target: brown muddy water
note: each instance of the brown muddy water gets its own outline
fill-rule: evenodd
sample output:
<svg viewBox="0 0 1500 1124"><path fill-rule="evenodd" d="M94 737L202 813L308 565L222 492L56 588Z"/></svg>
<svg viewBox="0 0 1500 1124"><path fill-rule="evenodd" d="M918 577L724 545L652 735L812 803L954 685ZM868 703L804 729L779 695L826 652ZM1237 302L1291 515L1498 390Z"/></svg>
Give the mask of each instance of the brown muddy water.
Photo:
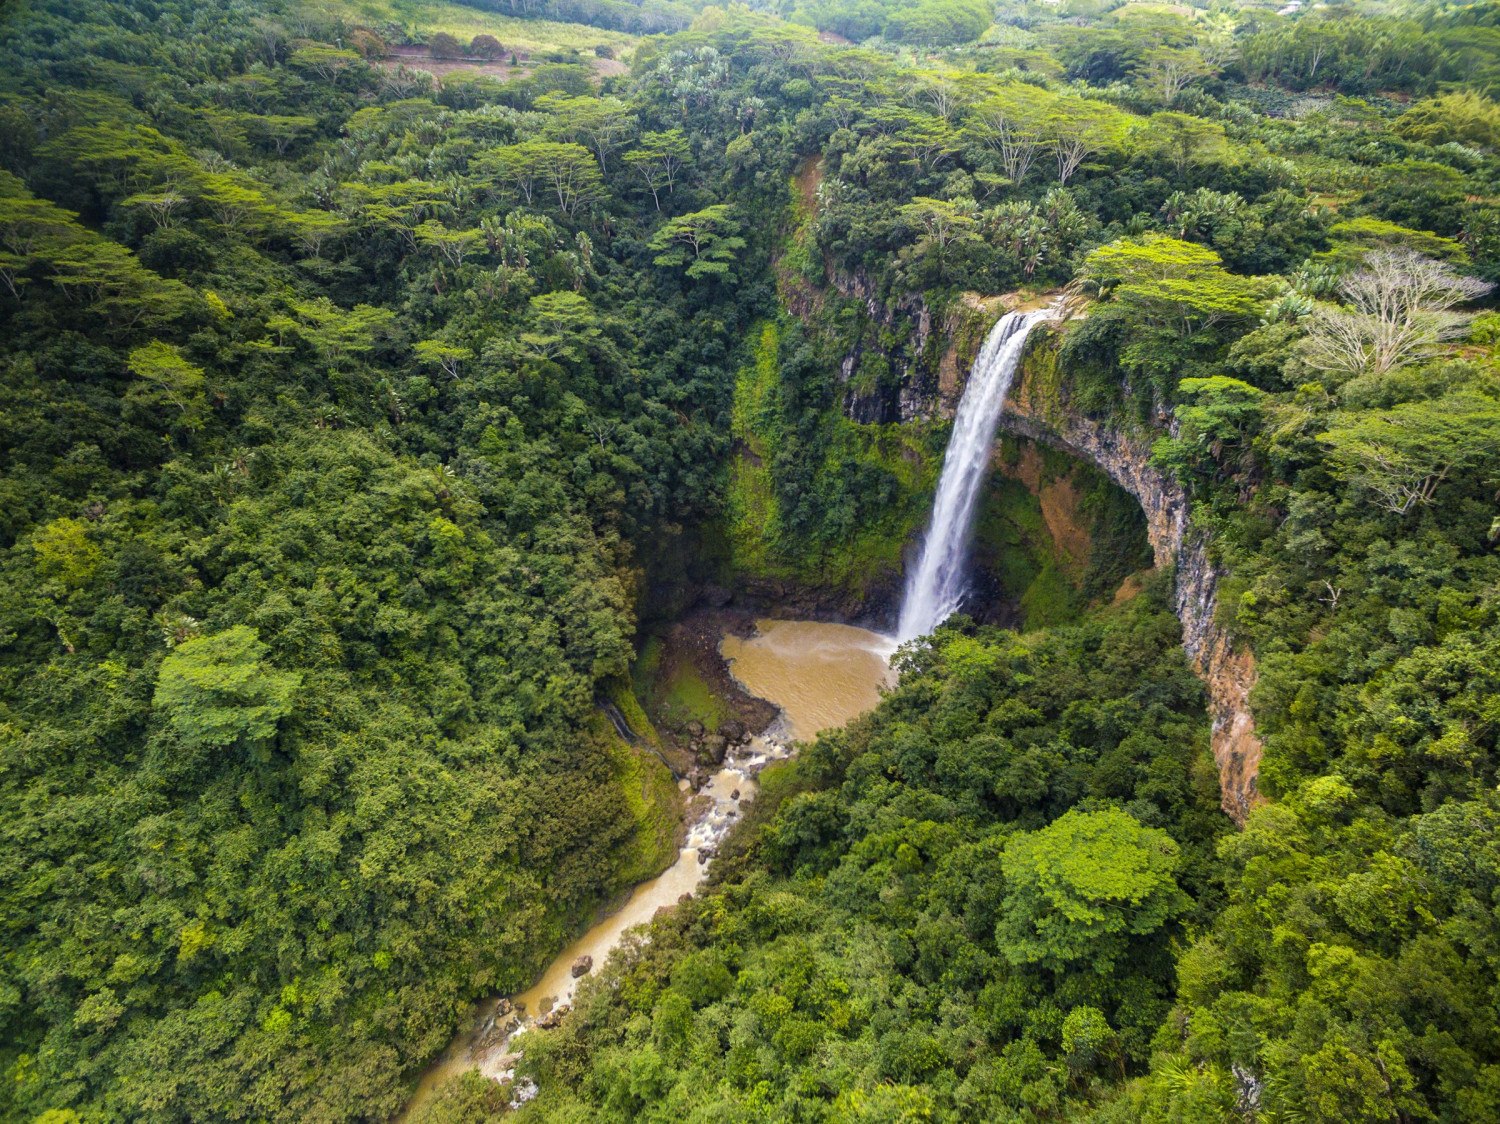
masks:
<svg viewBox="0 0 1500 1124"><path fill-rule="evenodd" d="M751 694L771 701L782 710L782 738L808 740L824 729L840 726L877 705L880 687L891 683L889 660L894 648L891 638L852 626L802 621L759 620L756 635L748 639L730 635L721 640L720 649L735 679Z"/></svg>
<svg viewBox="0 0 1500 1124"><path fill-rule="evenodd" d="M471 1023L422 1077L401 1121L430 1100L441 1083L472 1068L497 1081L511 1077L526 1034L540 1016L572 1001L580 980L572 975L572 967L582 956L592 958L592 970L598 972L627 930L650 921L657 910L694 891L707 872L707 860L757 791L755 777L766 764L790 756L793 741L812 739L822 730L839 726L876 705L881 687L894 682L888 661L895 647L892 638L852 626L801 621L759 620L754 637L723 636L719 648L735 679L750 693L772 702L782 713L770 730L731 750L722 766L697 793L709 799L693 822L676 862L658 877L635 887L627 901L563 950L529 991L506 999L495 997L477 1004ZM517 1100L528 1099L535 1089L517 1089Z"/></svg>

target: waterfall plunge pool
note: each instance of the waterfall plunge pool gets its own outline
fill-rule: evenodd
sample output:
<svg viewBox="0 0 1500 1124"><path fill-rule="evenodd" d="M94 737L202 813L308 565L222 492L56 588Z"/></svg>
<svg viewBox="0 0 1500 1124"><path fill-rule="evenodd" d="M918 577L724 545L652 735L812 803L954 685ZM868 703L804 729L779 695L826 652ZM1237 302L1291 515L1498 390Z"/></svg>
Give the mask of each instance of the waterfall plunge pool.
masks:
<svg viewBox="0 0 1500 1124"><path fill-rule="evenodd" d="M707 872L707 862L756 790L755 777L768 762L788 757L793 741L809 739L872 708L892 676L889 665L897 639L851 626L802 621L760 620L752 638L723 635L718 650L745 691L777 705L781 718L765 733L736 748L698 793L708 798L675 862L661 875L636 887L623 907L609 914L561 952L531 989L511 999L494 997L477 1007L470 1031L460 1035L422 1078L403 1118L431 1098L442 1082L475 1067L496 1081L511 1077L524 1035L551 1011L571 1004L580 979L601 967L626 932L694 890ZM907 579L897 636L908 641L931 632L959 607L967 588L968 552L978 494L988 473L991 442L1032 327L1058 315L1054 304L1008 314L994 325L975 363L959 405L922 550ZM523 1100L534 1090L521 1089L514 1095Z"/></svg>

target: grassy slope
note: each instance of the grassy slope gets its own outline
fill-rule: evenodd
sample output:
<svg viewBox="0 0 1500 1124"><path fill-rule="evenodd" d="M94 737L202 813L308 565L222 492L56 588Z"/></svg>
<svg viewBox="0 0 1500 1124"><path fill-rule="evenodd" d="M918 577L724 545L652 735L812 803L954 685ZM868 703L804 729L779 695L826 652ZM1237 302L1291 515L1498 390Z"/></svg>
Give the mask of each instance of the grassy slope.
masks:
<svg viewBox="0 0 1500 1124"><path fill-rule="evenodd" d="M924 518L940 464L930 450L925 426L861 425L847 419L837 405L827 410L822 424L829 439L823 473L836 473L847 461L875 465L891 472L899 482L899 498L876 520L863 522L853 537L821 547L809 543L789 544L782 540L782 515L770 469L782 441L781 351L786 320L762 322L752 333L752 356L737 374L731 428L739 448L731 464L725 509L730 569L757 578L789 579L804 584L867 595L900 573L903 551ZM819 164L809 160L788 184L789 227L775 266L784 307L796 307L800 299L809 332L839 338L830 294L812 280L821 274L810 257L811 223L816 216Z"/></svg>
<svg viewBox="0 0 1500 1124"><path fill-rule="evenodd" d="M373 26L388 23L399 23L423 37L445 31L465 43L481 32L494 35L505 47L534 54L570 48L588 51L599 45L611 45L620 56L631 51L640 39L626 33L577 24L514 18L460 5L420 0L323 0L318 6L349 22Z"/></svg>
<svg viewBox="0 0 1500 1124"><path fill-rule="evenodd" d="M689 722L696 721L714 731L734 714L689 660L672 661L669 668L663 669L663 643L659 637L651 636L644 643L639 657L631 668L636 694L661 717L666 728L686 727Z"/></svg>
<svg viewBox="0 0 1500 1124"><path fill-rule="evenodd" d="M619 736L602 712L595 712L590 727L609 744L613 776L637 829L631 846L620 854L617 883L623 887L656 876L677 857L676 840L682 812L682 801L673 776L659 756L660 744L655 730L627 683L611 683L607 692L634 732L648 744L631 745Z"/></svg>
<svg viewBox="0 0 1500 1124"><path fill-rule="evenodd" d="M900 570L903 549L925 514L925 502L936 482L937 462L927 454L924 430L919 426L861 425L846 419L836 406L828 410L824 423L831 430L826 471L834 472L841 461L862 461L878 464L892 472L900 482L901 498L881 519L864 525L850 539L818 549L809 545L793 550L779 542L781 514L769 467L776 456L780 434L774 415L779 397L781 329L775 322L761 324L751 358L737 376L731 432L742 447L732 463L726 504L732 569L756 577L789 579L818 586L865 594Z"/></svg>

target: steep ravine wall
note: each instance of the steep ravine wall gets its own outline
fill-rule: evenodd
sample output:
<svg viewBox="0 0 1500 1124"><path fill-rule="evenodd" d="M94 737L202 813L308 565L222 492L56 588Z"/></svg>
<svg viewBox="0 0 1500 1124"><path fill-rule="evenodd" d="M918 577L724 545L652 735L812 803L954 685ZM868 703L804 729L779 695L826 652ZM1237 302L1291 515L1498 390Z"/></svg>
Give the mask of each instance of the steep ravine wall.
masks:
<svg viewBox="0 0 1500 1124"><path fill-rule="evenodd" d="M853 343L838 362L839 379L844 389L843 413L852 420L863 424L908 423L945 411L952 414L971 364L996 318L1019 302L1020 297L985 297L968 292L944 315L935 317L920 295L904 295L884 304L868 275L856 270L853 274L834 273L830 290L844 299L862 304L868 327ZM887 371L881 385L863 386L857 372L870 357ZM810 310L809 301L792 296L788 309L805 318Z"/></svg>
<svg viewBox="0 0 1500 1124"><path fill-rule="evenodd" d="M1130 428L1118 418L1091 418L1069 403L1067 389L1056 373L1054 333L1037 333L1001 424L1007 431L1051 446L1095 465L1138 500L1146 516L1150 543L1158 566L1176 565L1175 611L1182 624L1184 647L1194 669L1207 685L1212 726L1212 748L1220 778L1224 810L1241 825L1250 809L1262 800L1256 788L1261 751L1248 699L1257 675L1251 652L1235 649L1227 632L1214 623L1220 574L1208 557L1206 542L1188 526L1189 500L1177 480L1150 465L1150 447L1159 430L1155 427ZM991 298L967 292L946 317L937 318L918 296L883 304L867 277L835 276L832 288L841 297L862 302L872 323L902 339L895 349L861 342L841 360L840 374L846 387L844 411L854 421L908 422L934 416L952 416L975 354L996 317L1025 300L1021 293ZM853 375L868 350L878 351L893 376L881 387L859 390Z"/></svg>
<svg viewBox="0 0 1500 1124"><path fill-rule="evenodd" d="M1205 538L1189 528L1189 498L1174 477L1150 465L1153 430L1129 427L1118 420L1089 417L1070 405L1066 388L1056 374L1055 353L1045 338L1030 349L1001 421L1002 429L1050 445L1095 465L1136 498L1146 515L1150 543L1158 566L1176 565L1175 611L1183 626L1183 646L1194 668L1207 685L1212 726L1212 751L1219 771L1224 811L1241 826L1251 808L1262 800L1256 788L1261 749L1248 699L1257 675L1252 654L1235 649L1227 632L1214 623L1220 574L1208 557Z"/></svg>

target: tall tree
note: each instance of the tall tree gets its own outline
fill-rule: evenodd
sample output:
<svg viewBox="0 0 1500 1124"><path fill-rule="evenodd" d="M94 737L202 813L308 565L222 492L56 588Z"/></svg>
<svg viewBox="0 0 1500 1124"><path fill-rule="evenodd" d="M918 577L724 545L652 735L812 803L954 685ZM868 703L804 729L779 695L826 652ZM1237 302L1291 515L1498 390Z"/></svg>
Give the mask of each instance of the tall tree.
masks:
<svg viewBox="0 0 1500 1124"><path fill-rule="evenodd" d="M738 251L746 247L746 242L739 234L740 226L729 205L720 204L670 219L660 227L649 242L650 249L659 251L654 261L659 266L686 266L686 276L696 279L706 277L724 278L729 276Z"/></svg>
<svg viewBox="0 0 1500 1124"><path fill-rule="evenodd" d="M1175 882L1179 848L1166 832L1145 826L1125 813L1114 809L1095 812L1071 810L1040 831L1019 833L1007 843L1001 862L1007 885L995 941L1002 955L1015 964L1037 964L1058 972L1080 961L1105 975L1127 954L1131 938L1155 933L1179 914L1189 902Z"/></svg>
<svg viewBox="0 0 1500 1124"><path fill-rule="evenodd" d="M1091 100L1060 97L1049 106L1044 124L1056 159L1060 184L1065 185L1087 157L1106 151L1120 144L1127 131L1121 114L1107 103Z"/></svg>
<svg viewBox="0 0 1500 1124"><path fill-rule="evenodd" d="M690 148L687 140L678 128L662 132L648 132L642 135L637 146L624 154L623 160L641 179L651 193L656 209L660 211L659 191L664 187L669 193L674 191L675 180L689 158Z"/></svg>
<svg viewBox="0 0 1500 1124"><path fill-rule="evenodd" d="M1405 403L1389 410L1336 417L1334 427L1318 437L1331 448L1331 461L1337 472L1372 495L1377 506L1400 516L1433 502L1439 486L1456 475L1475 474L1481 487L1490 490L1500 482L1500 400L1472 391L1460 391L1433 401Z"/></svg>
<svg viewBox="0 0 1500 1124"><path fill-rule="evenodd" d="M1346 277L1338 289L1347 304L1342 307L1320 304L1307 319L1308 335L1304 350L1309 365L1347 377L1364 372L1384 374L1436 353L1445 342L1462 334L1471 317L1455 311L1456 306L1484 295L1493 287L1489 283L1460 274L1446 264L1405 248L1373 251L1365 256L1364 268Z"/></svg>
<svg viewBox="0 0 1500 1124"><path fill-rule="evenodd" d="M1000 91L976 105L968 115L964 128L967 133L996 153L1006 176L1015 184L1022 183L1041 152L1045 141L1045 125L1048 97L1035 87L1014 84L1002 87Z"/></svg>

